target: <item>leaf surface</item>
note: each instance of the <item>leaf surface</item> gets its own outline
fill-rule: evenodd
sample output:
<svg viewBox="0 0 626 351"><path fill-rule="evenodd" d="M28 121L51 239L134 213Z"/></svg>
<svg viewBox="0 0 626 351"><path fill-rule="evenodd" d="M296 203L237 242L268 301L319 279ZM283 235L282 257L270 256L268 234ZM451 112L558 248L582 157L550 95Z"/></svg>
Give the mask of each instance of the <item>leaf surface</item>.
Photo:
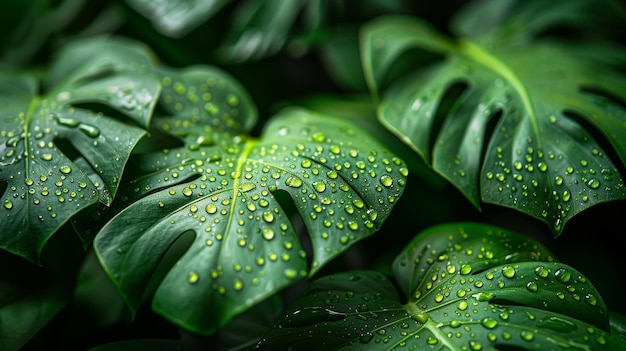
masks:
<svg viewBox="0 0 626 351"><path fill-rule="evenodd" d="M399 136L457 188L478 208L482 201L516 209L546 222L557 236L561 232L566 221L585 209L602 202L624 198L626 194L621 176L615 162L626 162L626 110L620 102L626 100L626 80L623 74L589 55L579 55L573 46L547 41L531 42L524 38L507 39L498 35L456 40L449 39L416 18L391 16L369 23L362 33L362 57L366 78L371 91L379 101L379 118L384 125ZM413 49L436 55L437 60L415 61L409 73L387 79L402 56ZM596 129L607 139L617 159L611 160L601 142L594 135ZM606 46L595 46L601 52L613 52Z"/></svg>
<svg viewBox="0 0 626 351"><path fill-rule="evenodd" d="M4 73L0 76L0 99L2 107L0 130L0 201L3 205L0 209L1 248L35 261L49 237L69 218L84 208L98 201L108 205L112 202L125 164L132 149L145 132L142 128L148 124L160 87L157 79L149 75L136 73L133 66L150 63L149 56L139 50L119 46L111 47L98 40L74 43L61 52L50 71L49 84L44 94L38 93L40 82L29 76ZM83 106L88 102L108 106L121 115L110 116ZM67 57L81 57L72 61L75 65L68 65ZM79 158L85 161L80 168L76 162ZM87 174L97 174L97 180L92 180ZM110 50L98 55L105 47ZM129 120L139 126L128 125Z"/></svg>
<svg viewBox="0 0 626 351"><path fill-rule="evenodd" d="M152 303L155 310L185 328L204 333L210 333L250 306L297 280L313 274L332 258L340 254L357 241L373 233L388 215L403 190L407 173L404 163L354 125L329 117L295 109L285 111L273 118L260 139L217 139L206 145L195 145L144 156L141 168L152 171L136 181L138 192L150 187L153 192L135 202L109 222L95 238L95 247L103 265L132 309L136 310L161 259L173 242L187 232L193 234L193 241L177 263L167 273L156 290ZM276 197L286 195L292 200L306 227L310 243L299 236L292 222ZM312 250L312 258L307 257L306 250Z"/></svg>
<svg viewBox="0 0 626 351"><path fill-rule="evenodd" d="M566 265L556 262L548 250L532 239L495 227L472 223L458 223L432 227L421 233L398 255L393 265L393 273L401 291L397 291L392 281L380 272L366 271L348 272L316 280L269 333L258 344L256 348L266 350L282 350L292 348L300 350L315 350L321 347L345 350L411 350L415 349L456 350L568 350L572 349L593 350L625 349L619 334L609 334L609 317L604 303L593 286L581 273Z"/></svg>

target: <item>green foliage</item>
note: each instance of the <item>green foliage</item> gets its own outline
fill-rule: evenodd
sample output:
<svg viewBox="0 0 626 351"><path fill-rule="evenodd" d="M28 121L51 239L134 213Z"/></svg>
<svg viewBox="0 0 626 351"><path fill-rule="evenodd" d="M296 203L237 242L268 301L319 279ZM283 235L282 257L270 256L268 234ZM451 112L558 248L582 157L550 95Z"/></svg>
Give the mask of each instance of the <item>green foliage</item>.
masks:
<svg viewBox="0 0 626 351"><path fill-rule="evenodd" d="M545 22L533 23L521 30L519 21L527 17L523 7L513 17L481 36L454 40L447 38L419 19L396 16L378 19L366 25L362 33L362 59L367 82L379 105L378 111L381 122L399 136L457 188L478 208L482 201L516 209L546 222L556 235L560 234L566 222L580 212L601 202L622 199L626 196L623 180L618 171L626 160L626 130L624 126L626 110L620 101L625 101L626 81L623 73L596 58L613 52L609 44L593 46L594 55L580 54L580 47L532 36ZM410 63L411 74L396 75L402 56L411 50L421 50L421 56ZM596 127L610 143L619 160L611 160L593 132ZM542 20L552 24L562 19L563 13L555 11Z"/></svg>
<svg viewBox="0 0 626 351"><path fill-rule="evenodd" d="M623 298L613 286L624 284L616 234L626 230L618 215L624 213L626 144L624 5L608 0L489 0L426 2L403 0L192 0L124 1L44 0L31 4L7 1L0 5L0 342L2 351L173 349L196 350L370 349L501 350L625 349L626 333ZM613 232L605 232L598 223L607 223Z"/></svg>
<svg viewBox="0 0 626 351"><path fill-rule="evenodd" d="M286 313L276 326L266 334L257 346L264 350L314 350L322 347L334 349L373 350L410 349L491 350L513 347L520 350L603 349L611 350L624 349L623 340L610 334L608 312L597 291L581 273L571 267L557 262L550 252L539 243L525 236L496 227L472 223L453 223L430 228L417 235L396 258L393 265L393 273L399 287L399 292L388 277L376 271L347 272L322 278L312 283L304 294Z"/></svg>
<svg viewBox="0 0 626 351"><path fill-rule="evenodd" d="M137 187L155 189L162 183L194 172L197 176L193 181L173 185L136 201L108 223L95 238L95 248L103 264L133 310L137 309L161 258L176 239L191 230L195 238L189 249L165 277L155 293L153 308L185 328L208 334L237 314L296 280L314 273L357 241L373 233L383 222L402 193L408 171L402 162L363 132L348 123L298 110L287 110L268 123L261 139L243 139L227 144L169 150L156 156L148 155L152 172L141 178ZM279 192L286 192L293 200L310 236L313 257L310 263L291 220L276 198Z"/></svg>

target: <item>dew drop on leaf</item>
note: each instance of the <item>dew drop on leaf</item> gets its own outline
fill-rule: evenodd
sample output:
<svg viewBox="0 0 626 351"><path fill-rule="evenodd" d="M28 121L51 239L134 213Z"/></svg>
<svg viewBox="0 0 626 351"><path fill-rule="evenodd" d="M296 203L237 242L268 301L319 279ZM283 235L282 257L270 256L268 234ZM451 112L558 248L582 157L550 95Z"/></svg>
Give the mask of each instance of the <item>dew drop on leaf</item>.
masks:
<svg viewBox="0 0 626 351"><path fill-rule="evenodd" d="M187 280L190 284L194 284L198 282L199 278L199 274L195 271L190 271L187 276Z"/></svg>

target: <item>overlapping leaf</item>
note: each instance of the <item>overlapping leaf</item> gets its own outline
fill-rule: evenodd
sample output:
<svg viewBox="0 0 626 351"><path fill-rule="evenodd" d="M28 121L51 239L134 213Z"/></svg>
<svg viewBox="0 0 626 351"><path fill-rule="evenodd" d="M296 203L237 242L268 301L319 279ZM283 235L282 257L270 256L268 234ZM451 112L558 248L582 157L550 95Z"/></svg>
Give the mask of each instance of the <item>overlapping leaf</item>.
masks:
<svg viewBox="0 0 626 351"><path fill-rule="evenodd" d="M416 18L405 17L387 17L375 21L366 26L362 34L362 57L368 85L379 102L379 117L384 124L411 146L444 177L454 184L478 208L481 201L513 208L545 221L557 236L561 232L566 221L585 209L601 202L625 198L623 181L614 162L626 162L626 110L620 102L626 100L626 76L595 59L605 53L616 53L605 46L595 46L595 53L582 55L570 46L553 42L532 41L512 29L474 40L450 40ZM389 73L395 70L401 56L411 50L433 53L438 60L415 61L412 68L416 73L389 80ZM603 133L620 160L611 160L599 142L592 136L594 128Z"/></svg>
<svg viewBox="0 0 626 351"><path fill-rule="evenodd" d="M200 66L177 70L155 64L148 49L136 43L119 39L96 38L73 43L58 54L46 80L46 94L39 95L37 81L32 78L3 73L0 87L2 106L2 123L0 127L0 201L1 231L0 247L34 261L50 236L71 217L84 208L98 201L109 207L116 194L122 174L130 153L147 128L158 100L160 111L168 115L160 120L160 127L165 130L176 127L179 137L194 136L194 128L199 125L198 131L206 134L222 132L240 133L249 130L256 120L256 112L248 102L249 98L236 82L223 72L212 67ZM180 113L186 117L184 123L177 118ZM237 108L240 100L244 108Z"/></svg>
<svg viewBox="0 0 626 351"><path fill-rule="evenodd" d="M567 350L574 349L597 350L623 350L625 344L618 334L609 334L609 317L604 303L593 286L581 273L566 265L556 262L548 250L532 239L494 227L470 223L459 223L433 227L418 235L395 260L392 270L402 292L398 292L389 278L378 272L364 271L345 273L320 279L312 284L305 293L270 332L257 344L260 350L315 350L320 348L350 350L420 350L424 349L451 350Z"/></svg>
<svg viewBox="0 0 626 351"><path fill-rule="evenodd" d="M299 110L286 110L271 121L260 139L235 138L230 141L220 139L155 154L147 154L139 161L145 175L135 181L137 193L150 189L152 193L136 201L107 224L95 238L95 247L102 263L133 310L140 304L152 275L169 246L186 233L193 233L193 241L180 259L169 271L158 286L153 301L154 309L179 325L198 332L209 333L255 303L297 280L312 274L355 242L373 233L382 223L403 191L407 170L402 162L357 127L337 119ZM312 257L307 257L305 244L298 235L287 214L274 196L278 193L288 193L303 220L310 237Z"/></svg>
<svg viewBox="0 0 626 351"><path fill-rule="evenodd" d="M35 261L45 242L69 217L98 200L105 204L110 204L116 192L121 174L130 152L146 131L117 119L77 106L86 103L100 103L122 112L129 120L142 127L147 125L160 88L158 80L151 76L137 73L133 65L145 65L150 63L147 55L138 49L110 48L98 40L91 42L78 42L62 51L51 70L51 85L43 95L39 95L39 83L32 77L3 73L1 79L2 122L0 126L0 185L2 206L0 210L1 248ZM84 159L90 170L79 167L74 160L79 157ZM88 173L98 174L98 180L89 179Z"/></svg>

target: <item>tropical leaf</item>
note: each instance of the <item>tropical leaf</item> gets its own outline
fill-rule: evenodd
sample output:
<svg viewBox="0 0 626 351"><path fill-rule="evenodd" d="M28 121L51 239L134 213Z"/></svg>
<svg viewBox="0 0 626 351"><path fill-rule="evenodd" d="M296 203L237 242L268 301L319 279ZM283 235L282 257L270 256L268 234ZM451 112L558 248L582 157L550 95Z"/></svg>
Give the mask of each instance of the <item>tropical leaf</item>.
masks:
<svg viewBox="0 0 626 351"><path fill-rule="evenodd" d="M404 163L358 128L335 118L315 114L302 110L285 110L270 121L261 139L236 137L227 142L225 138L147 155L138 164L145 176L136 179L137 193L150 189L151 193L135 202L111 220L95 238L95 248L103 265L133 311L140 305L154 272L170 245L186 233L192 233L193 241L180 259L167 273L156 290L152 303L153 309L184 328L208 334L254 304L299 279L312 275L327 262L344 251L357 241L373 233L381 225L402 193L407 173ZM287 194L293 201L309 233L312 259L306 253L309 240L299 237L286 212L276 198Z"/></svg>
<svg viewBox="0 0 626 351"><path fill-rule="evenodd" d="M142 127L147 125L160 87L157 80L149 75L133 73L132 65L147 63L149 58L135 49L120 47L110 51L99 51L104 48L96 41L75 43L62 51L51 69L50 77L52 84L43 95L38 94L39 84L33 77L3 72L0 78L0 99L2 103L2 122L0 126L0 183L2 212L0 248L35 261L49 237L72 215L99 200L108 206L115 195L120 177L131 150L146 131L125 122L130 121ZM128 118L124 121L80 106L87 103L102 104L121 112ZM77 166L73 159L80 155L100 178L102 182L92 182L86 173L92 172ZM132 106L124 104L132 102Z"/></svg>
<svg viewBox="0 0 626 351"><path fill-rule="evenodd" d="M200 132L219 134L218 131L235 133L248 131L256 120L256 110L241 87L222 71L206 66L195 66L180 70L157 65L153 62L151 53L142 45L117 38L96 38L72 43L58 54L46 80L46 94L38 95L36 79L30 77L4 73L0 81L3 121L0 125L0 181L2 228L1 248L35 261L48 238L67 220L83 209L99 201L106 206L111 205L118 189L123 171L131 151L147 129L158 99L160 115L168 114L159 120L161 129L177 128L177 134L196 135L191 130L201 123ZM181 113L186 118L184 123L179 121ZM229 106L230 116L224 107Z"/></svg>
<svg viewBox="0 0 626 351"><path fill-rule="evenodd" d="M482 201L516 209L546 222L556 235L560 234L566 222L576 214L596 204L626 197L623 181L614 162L626 162L626 110L622 102L626 100L626 80L624 74L595 59L604 53L614 57L617 51L608 46L594 45L595 54L581 54L572 46L552 41L531 40L528 36L504 34L516 32L503 30L477 38L451 40L416 18L392 16L378 19L366 25L362 33L362 58L367 82L379 106L378 114L382 123L400 137L455 186L479 209ZM405 56L416 50L422 53L421 59L409 63L412 74L398 74L399 65L406 64ZM611 150L605 148L600 134L609 141ZM606 152L615 152L618 159L611 160Z"/></svg>
<svg viewBox="0 0 626 351"><path fill-rule="evenodd" d="M178 38L183 36L216 14L221 9L232 0L186 0L182 1L160 0L127 0L128 4L151 21L155 28L161 33L170 37Z"/></svg>
<svg viewBox="0 0 626 351"><path fill-rule="evenodd" d="M38 267L5 252L0 252L1 275L0 282L0 344L3 350L18 350L22 347L48 323L66 304L70 300L73 286L71 279L56 272Z"/></svg>
<svg viewBox="0 0 626 351"><path fill-rule="evenodd" d="M557 262L547 249L533 239L495 227L471 223L458 223L432 227L421 233L398 255L393 265L393 270L400 292L388 277L378 272L368 271L349 272L323 278L312 283L304 294L286 313L278 323L257 345L258 350L316 350L320 349L365 350L431 349L436 350L571 350L624 350L626 344L618 334L610 334L609 317L606 307L595 288L582 274L573 268Z"/></svg>

